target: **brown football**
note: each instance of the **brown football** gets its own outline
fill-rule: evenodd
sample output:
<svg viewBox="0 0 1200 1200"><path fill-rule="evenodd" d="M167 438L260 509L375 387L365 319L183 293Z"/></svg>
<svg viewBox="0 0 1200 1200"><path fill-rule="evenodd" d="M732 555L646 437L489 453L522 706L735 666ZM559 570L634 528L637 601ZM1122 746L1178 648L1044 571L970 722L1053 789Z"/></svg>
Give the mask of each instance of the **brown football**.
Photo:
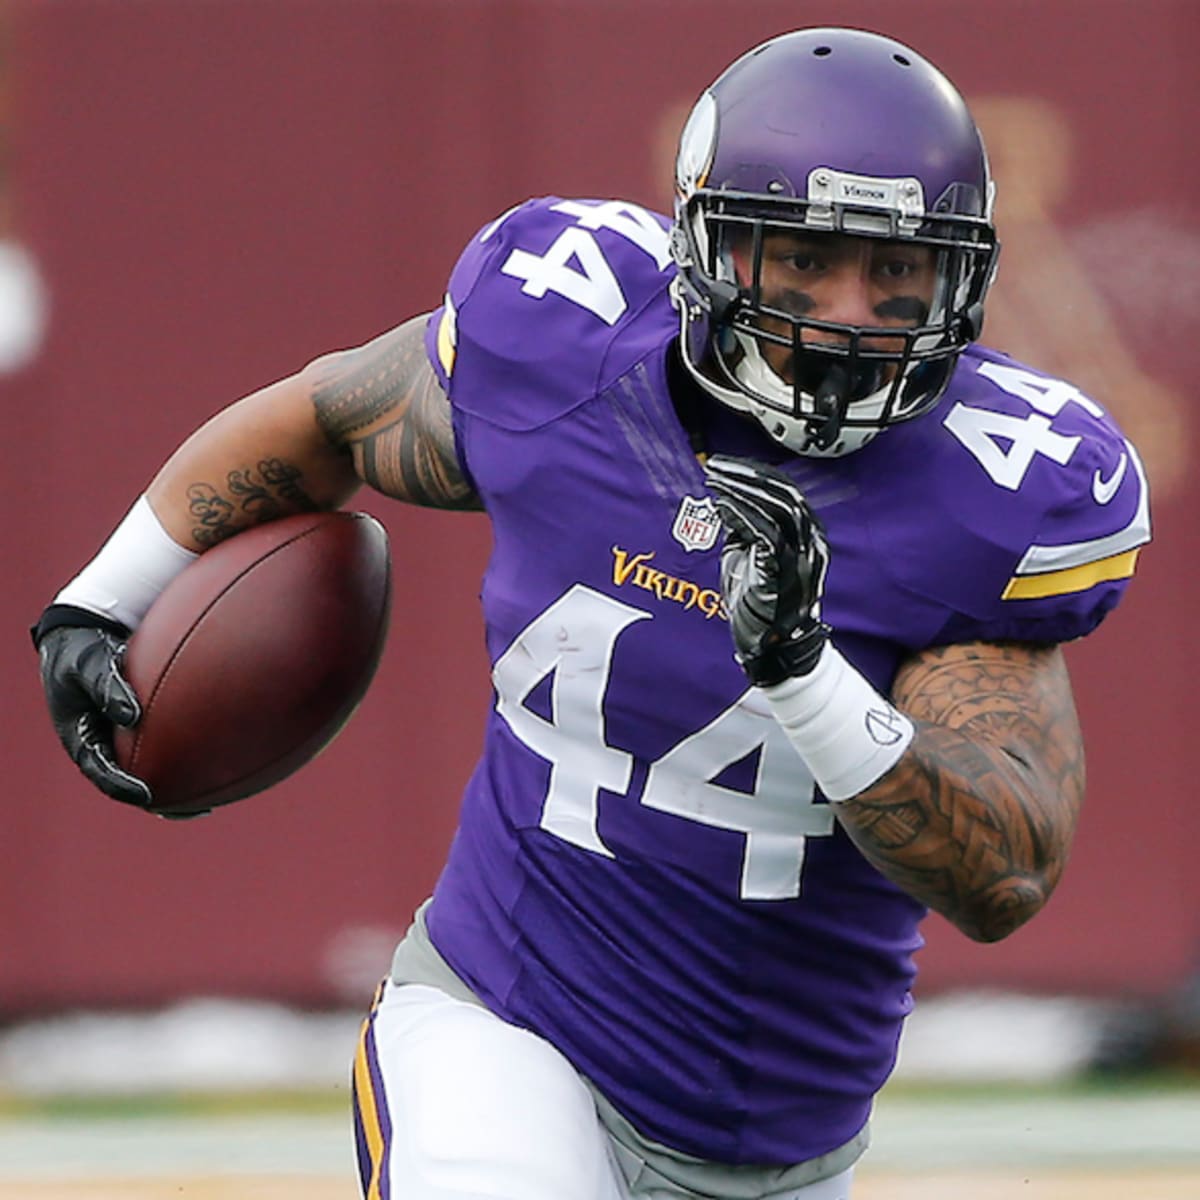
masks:
<svg viewBox="0 0 1200 1200"><path fill-rule="evenodd" d="M159 597L129 642L123 670L143 705L142 717L134 729L117 729L116 752L119 765L146 781L152 791L154 811L181 816L228 804L272 787L308 762L336 736L363 697L376 670L386 636L390 599L390 555L386 531L368 514L339 512L296 515L254 526L207 551L175 579Z"/></svg>

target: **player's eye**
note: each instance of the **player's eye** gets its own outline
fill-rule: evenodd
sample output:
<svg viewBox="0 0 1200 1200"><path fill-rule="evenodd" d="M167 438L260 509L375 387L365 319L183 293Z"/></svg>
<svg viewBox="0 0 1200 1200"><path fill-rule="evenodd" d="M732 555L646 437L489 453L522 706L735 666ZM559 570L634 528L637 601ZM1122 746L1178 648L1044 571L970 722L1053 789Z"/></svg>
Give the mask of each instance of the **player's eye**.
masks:
<svg viewBox="0 0 1200 1200"><path fill-rule="evenodd" d="M919 270L918 264L909 260L897 258L882 261L877 267L877 272L884 278L888 280L900 280L910 278Z"/></svg>
<svg viewBox="0 0 1200 1200"><path fill-rule="evenodd" d="M802 249L789 252L783 260L787 265L800 272L808 272L820 270L823 265L823 260L816 251Z"/></svg>

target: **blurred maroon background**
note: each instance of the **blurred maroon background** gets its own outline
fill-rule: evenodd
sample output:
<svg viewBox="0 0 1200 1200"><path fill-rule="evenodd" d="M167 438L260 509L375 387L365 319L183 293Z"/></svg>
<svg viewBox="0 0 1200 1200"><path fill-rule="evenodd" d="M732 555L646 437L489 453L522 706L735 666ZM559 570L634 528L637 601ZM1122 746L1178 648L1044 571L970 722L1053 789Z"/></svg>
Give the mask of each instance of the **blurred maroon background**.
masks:
<svg viewBox="0 0 1200 1200"><path fill-rule="evenodd" d="M5 704L4 815L0 846L0 1014L83 1004L151 1003L199 991L319 1004L363 1002L413 909L434 882L490 698L475 596L489 537L481 518L414 511L364 496L393 536L396 582L394 627L378 680L350 727L320 759L273 792L195 823L166 824L102 800L59 751L43 708L26 628L50 596L93 552L177 441L219 407L326 350L357 343L435 303L461 245L479 225L529 194L616 196L660 207L668 203L670 147L683 113L706 83L745 48L775 32L834 19L907 39L941 65L977 105L999 179L1004 257L985 340L1070 377L1114 410L1142 447L1155 487L1157 533L1126 604L1094 638L1068 651L1090 749L1090 796L1071 868L1047 912L1001 946L975 947L931 918L921 989L985 985L1154 996L1181 981L1200 955L1200 807L1193 792L1200 483L1187 468L1195 441L1193 386L1200 363L1200 192L1194 134L1200 111L1200 7L1191 0L1030 0L727 4L724 0L504 0L197 2L58 0L7 4L3 231L33 251L51 298L45 341L32 363L0 377L9 433L3 438L4 558L13 572L0 600Z"/></svg>

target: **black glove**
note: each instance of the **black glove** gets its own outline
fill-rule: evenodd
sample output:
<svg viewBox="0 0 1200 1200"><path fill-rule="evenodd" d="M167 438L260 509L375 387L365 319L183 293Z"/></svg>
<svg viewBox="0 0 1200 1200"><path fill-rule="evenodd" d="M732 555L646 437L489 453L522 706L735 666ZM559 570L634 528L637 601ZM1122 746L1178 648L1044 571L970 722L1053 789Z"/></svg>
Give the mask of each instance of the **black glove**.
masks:
<svg viewBox="0 0 1200 1200"><path fill-rule="evenodd" d="M84 775L108 797L146 809L152 801L149 786L117 766L113 750L112 725L133 726L142 714L137 698L119 671L128 635L110 622L85 624L90 614L80 611L77 625L65 624L61 605L47 611L33 632L40 656L42 682L51 717L61 743Z"/></svg>
<svg viewBox="0 0 1200 1200"><path fill-rule="evenodd" d="M716 455L708 460L704 471L726 534L721 560L722 594L729 615L737 659L754 685L769 686L812 671L831 631L820 619L820 604L828 563L828 548L822 527L797 486L780 471L752 461Z"/></svg>

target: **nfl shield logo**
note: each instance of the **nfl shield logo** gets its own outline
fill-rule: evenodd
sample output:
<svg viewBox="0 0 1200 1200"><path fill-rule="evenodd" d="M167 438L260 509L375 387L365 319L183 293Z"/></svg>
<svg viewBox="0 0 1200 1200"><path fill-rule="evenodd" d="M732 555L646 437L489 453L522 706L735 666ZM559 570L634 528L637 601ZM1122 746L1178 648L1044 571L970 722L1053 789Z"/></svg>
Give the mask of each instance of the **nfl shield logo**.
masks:
<svg viewBox="0 0 1200 1200"><path fill-rule="evenodd" d="M688 551L704 551L713 547L720 531L720 522L712 499L707 496L700 498L685 496L681 501L672 529L673 537Z"/></svg>

